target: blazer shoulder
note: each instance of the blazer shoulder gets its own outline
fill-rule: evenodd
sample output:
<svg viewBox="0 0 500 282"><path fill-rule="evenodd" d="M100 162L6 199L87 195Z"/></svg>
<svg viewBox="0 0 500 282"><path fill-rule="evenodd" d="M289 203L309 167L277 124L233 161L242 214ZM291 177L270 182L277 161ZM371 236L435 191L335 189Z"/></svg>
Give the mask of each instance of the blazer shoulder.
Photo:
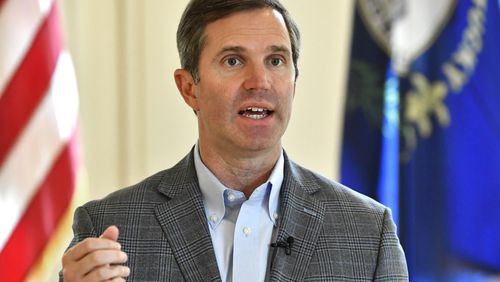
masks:
<svg viewBox="0 0 500 282"><path fill-rule="evenodd" d="M315 197L319 200L331 204L337 204L343 207L348 207L357 208L379 214L383 214L388 208L375 200L348 187L338 182L312 171L297 164L292 161L290 161L291 170L297 181Z"/></svg>
<svg viewBox="0 0 500 282"><path fill-rule="evenodd" d="M168 170L164 170L148 177L137 183L127 187L122 188L113 192L109 194L103 198L87 202L83 207L91 209L97 206L105 205L122 204L129 204L133 202L146 202L155 199L161 198L160 194L156 188L158 187L162 180L168 172Z"/></svg>
<svg viewBox="0 0 500 282"><path fill-rule="evenodd" d="M91 201L84 205L84 207L89 208L104 204L109 205L111 204L130 205L134 203L147 204L147 203L154 204L164 201L166 197L172 196L182 192L180 188L186 183L196 181L196 174L194 170L192 152L172 167L161 171L154 174L133 185L123 188L111 193L102 199Z"/></svg>

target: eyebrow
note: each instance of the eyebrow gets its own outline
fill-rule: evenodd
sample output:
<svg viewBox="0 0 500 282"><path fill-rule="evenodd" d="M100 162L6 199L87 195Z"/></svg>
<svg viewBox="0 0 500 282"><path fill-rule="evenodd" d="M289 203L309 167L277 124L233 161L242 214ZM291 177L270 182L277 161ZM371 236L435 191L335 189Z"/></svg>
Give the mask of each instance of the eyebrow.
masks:
<svg viewBox="0 0 500 282"><path fill-rule="evenodd" d="M268 48L269 49L273 52L277 52L284 53L287 55L290 55L291 52L289 48L285 46L281 45L273 45Z"/></svg>
<svg viewBox="0 0 500 282"><path fill-rule="evenodd" d="M223 48L218 52L216 57L218 57L225 53L231 52L238 53L244 53L246 49L240 46L227 46Z"/></svg>

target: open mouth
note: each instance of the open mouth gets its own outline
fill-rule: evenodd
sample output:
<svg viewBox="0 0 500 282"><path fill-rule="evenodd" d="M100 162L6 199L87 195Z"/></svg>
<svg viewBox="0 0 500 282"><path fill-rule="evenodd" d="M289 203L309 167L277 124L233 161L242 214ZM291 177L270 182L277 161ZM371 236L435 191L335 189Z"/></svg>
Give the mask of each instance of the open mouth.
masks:
<svg viewBox="0 0 500 282"><path fill-rule="evenodd" d="M262 119L272 114L274 112L265 108L253 107L249 107L244 110L240 111L239 114L245 117L253 119Z"/></svg>

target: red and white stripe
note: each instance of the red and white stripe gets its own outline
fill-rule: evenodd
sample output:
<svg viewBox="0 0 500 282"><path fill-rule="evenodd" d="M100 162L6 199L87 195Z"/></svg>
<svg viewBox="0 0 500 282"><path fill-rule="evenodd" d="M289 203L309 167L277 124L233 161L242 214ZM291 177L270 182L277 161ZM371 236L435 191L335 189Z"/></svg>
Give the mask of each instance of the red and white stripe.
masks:
<svg viewBox="0 0 500 282"><path fill-rule="evenodd" d="M63 49L56 3L52 0L0 0L0 281L20 281L24 280L42 254L47 243L56 229L62 217L66 213L74 193L76 173L78 166L77 145L77 126L78 98L75 78L70 57Z"/></svg>

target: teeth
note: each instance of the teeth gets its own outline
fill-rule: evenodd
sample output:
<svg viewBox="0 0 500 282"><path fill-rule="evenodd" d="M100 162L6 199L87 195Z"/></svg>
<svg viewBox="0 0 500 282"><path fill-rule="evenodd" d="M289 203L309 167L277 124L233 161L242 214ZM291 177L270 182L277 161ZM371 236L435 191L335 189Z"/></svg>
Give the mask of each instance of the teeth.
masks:
<svg viewBox="0 0 500 282"><path fill-rule="evenodd" d="M253 119L260 119L265 117L267 115L259 114L253 114L251 115L245 115L245 116L250 118Z"/></svg>
<svg viewBox="0 0 500 282"><path fill-rule="evenodd" d="M270 115L272 111L269 111L269 110L265 108L253 107L248 107L243 111L239 112L239 114L244 116L248 118L255 119L261 119L266 117Z"/></svg>
<svg viewBox="0 0 500 282"><path fill-rule="evenodd" d="M262 112L266 109L254 107L250 107L246 109L248 110L246 111L261 112Z"/></svg>

